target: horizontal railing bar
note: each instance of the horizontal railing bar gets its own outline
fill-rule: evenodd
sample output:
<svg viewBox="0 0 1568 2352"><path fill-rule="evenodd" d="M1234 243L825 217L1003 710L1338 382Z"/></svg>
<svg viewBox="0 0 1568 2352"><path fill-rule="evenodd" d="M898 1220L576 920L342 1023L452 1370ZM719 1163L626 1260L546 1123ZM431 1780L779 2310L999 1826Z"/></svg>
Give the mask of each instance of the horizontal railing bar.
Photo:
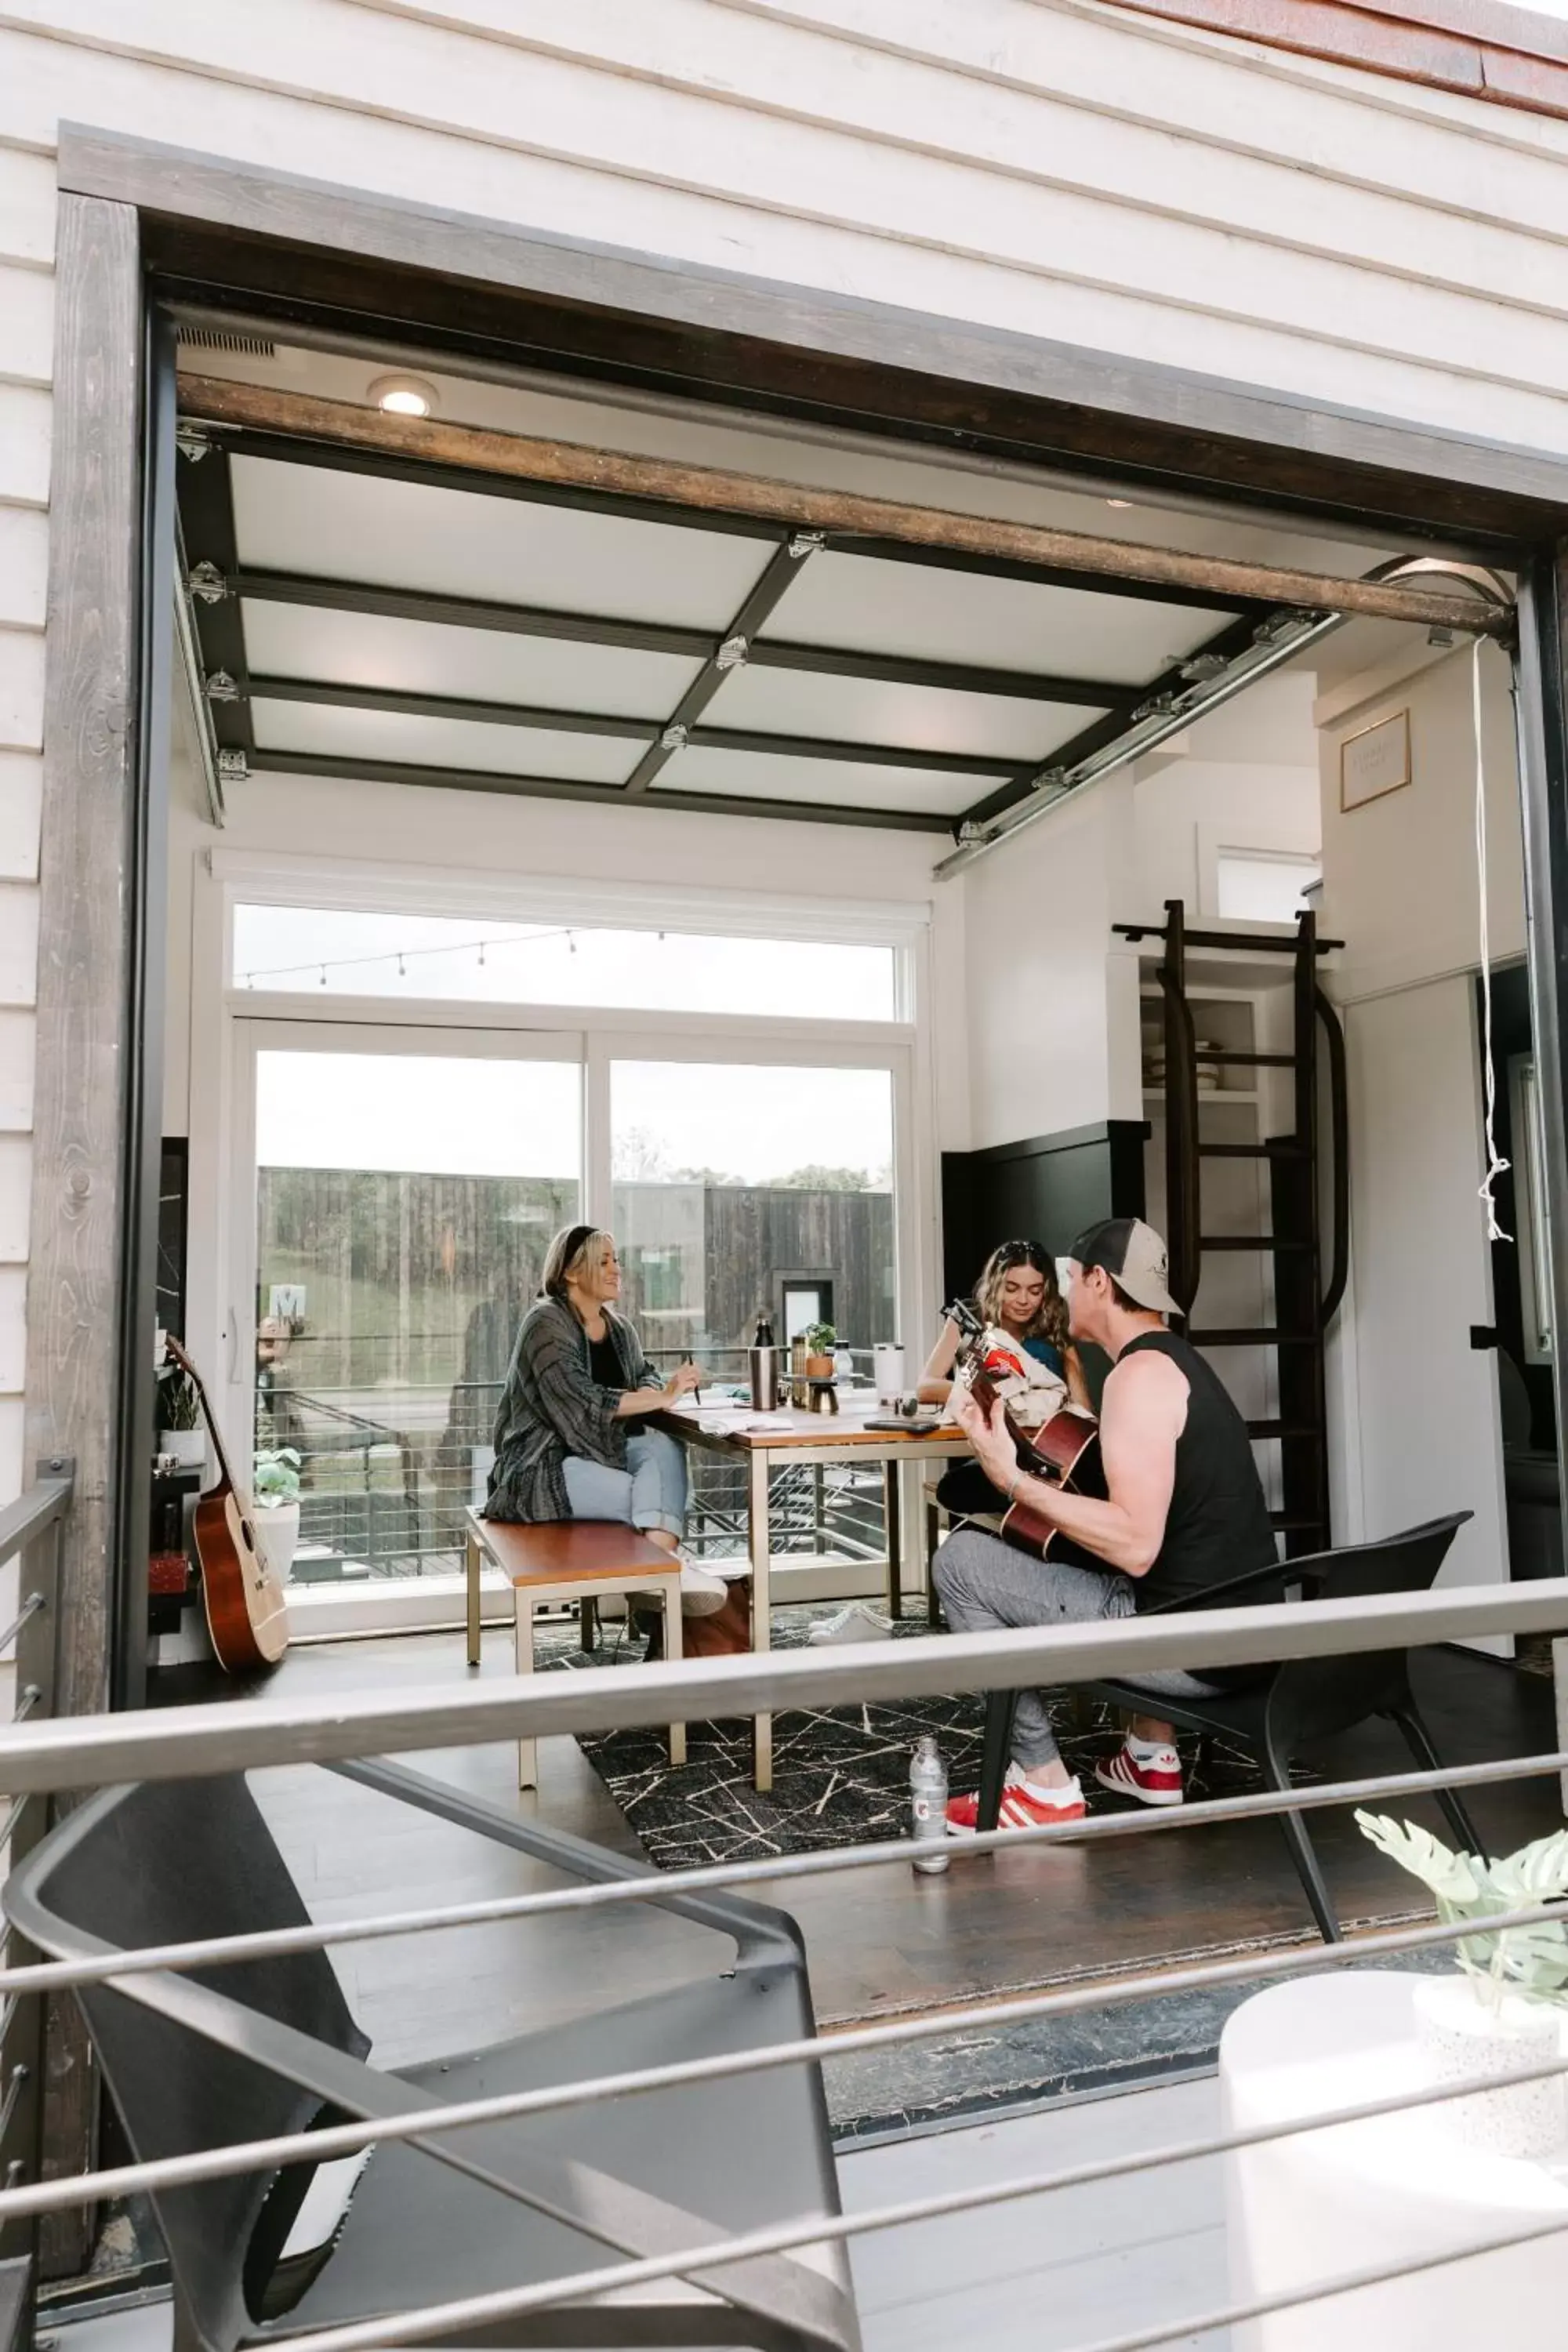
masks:
<svg viewBox="0 0 1568 2352"><path fill-rule="evenodd" d="M696 1893L878 1867L910 1867L914 1851L910 1840L899 1840L678 1871L655 1870L635 1877L342 1921L310 1921L296 1927L132 1948L79 1960L40 1962L0 1970L0 1995L52 1992L158 1970L183 1970L265 1958L289 1957L336 1946L638 1902L670 1903ZM1568 1750L1530 1758L1511 1759L1185 1803L1178 1809L1104 1814L1091 1819L975 1833L963 1842L961 1860L1005 1847L1009 1851L1058 1843L1078 1845L1311 1810L1557 1774L1568 1769Z"/></svg>
<svg viewBox="0 0 1568 2352"><path fill-rule="evenodd" d="M836 2032L826 2043L817 2036L444 2105L388 2117L364 2118L298 2134L0 2190L0 2229L12 2220L149 2189L229 2177L303 2155L322 2162L385 2141L406 2140L755 2073L841 2059L868 2051L947 2039L1097 2007L1128 2005L1138 2000L1294 1974L1305 1965L1299 1948L1129 1978L1111 1984L1080 1984L1020 1999L988 2002ZM1417 1926L1327 1946L1313 1959L1323 1967L1355 1965L1378 1958L1490 1937L1508 1929L1563 1922L1563 1906L1546 1904L1464 1922Z"/></svg>
<svg viewBox="0 0 1568 2352"><path fill-rule="evenodd" d="M1568 1578L1518 1584L1239 1608L947 1636L939 1641L732 1655L687 1664L595 1668L472 1687L438 1685L390 1700L376 1694L340 1696L331 1700L269 1699L52 1720L0 1732L0 1790L70 1790L127 1780L177 1779L279 1765L781 1711L787 1708L1115 1678L1173 1668L1198 1669L1436 1644L1490 1633L1560 1633L1568 1628Z"/></svg>
<svg viewBox="0 0 1568 2352"><path fill-rule="evenodd" d="M74 1481L69 1475L40 1479L15 1501L0 1509L0 1566L63 1516L72 1495Z"/></svg>
<svg viewBox="0 0 1568 2352"><path fill-rule="evenodd" d="M1069 2168L897 2201L848 2215L815 2215L658 2256L648 2257L476 2298L396 2315L400 2332L409 2320L426 2324L419 2332L434 2332L437 2313L442 2333L454 2320L516 2315L525 2309L716 2268L754 2258L955 2216L983 2208L1135 2176L1171 2165L1211 2158L1353 2124L1435 2106L1474 2095L1479 2084L1472 2079L1228 2133L1100 2159ZM258 2170L285 2162L301 2146L319 2146L323 2135L295 2135L279 2140L253 2143L247 2152ZM1568 2074L1568 2061L1561 2058L1542 2066L1487 2075L1484 2088L1500 2090ZM331 2330L318 2338L325 2346L344 2345L343 2331ZM93 2182L96 2196L112 2175L100 2175ZM86 2191L86 2177L64 2185ZM290 2352L310 2339L290 2339ZM194 2159L167 2159L170 2166Z"/></svg>

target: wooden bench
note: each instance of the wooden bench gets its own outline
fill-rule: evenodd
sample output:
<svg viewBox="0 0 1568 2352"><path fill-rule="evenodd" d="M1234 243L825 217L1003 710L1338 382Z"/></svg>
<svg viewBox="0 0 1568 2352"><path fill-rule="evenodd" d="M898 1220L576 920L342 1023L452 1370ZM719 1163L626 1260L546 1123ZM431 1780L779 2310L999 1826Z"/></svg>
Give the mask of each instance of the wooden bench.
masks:
<svg viewBox="0 0 1568 2352"><path fill-rule="evenodd" d="M531 1675L534 1667L533 1612L542 1603L632 1592L658 1593L662 1606L665 1659L678 1663L682 1654L679 1559L627 1524L616 1521L572 1520L530 1525L487 1520L473 1507L465 1510L468 1664L478 1668L481 1653L480 1587L485 1563L499 1570L513 1589L516 1672ZM519 1740L519 1788L537 1787L536 1741L526 1738ZM684 1763L686 1752L684 1724L669 1726L670 1763Z"/></svg>

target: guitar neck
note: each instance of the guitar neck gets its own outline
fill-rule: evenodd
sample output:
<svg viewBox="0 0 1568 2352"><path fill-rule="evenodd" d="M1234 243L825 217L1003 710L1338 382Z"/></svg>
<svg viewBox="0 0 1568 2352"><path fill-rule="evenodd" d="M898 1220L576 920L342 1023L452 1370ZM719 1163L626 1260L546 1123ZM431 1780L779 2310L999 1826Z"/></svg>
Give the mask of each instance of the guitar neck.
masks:
<svg viewBox="0 0 1568 2352"><path fill-rule="evenodd" d="M170 1357L191 1381L197 1393L223 1482L232 1490L236 1491L236 1484L228 1464L221 1433L200 1374L179 1343L165 1335L165 1343Z"/></svg>

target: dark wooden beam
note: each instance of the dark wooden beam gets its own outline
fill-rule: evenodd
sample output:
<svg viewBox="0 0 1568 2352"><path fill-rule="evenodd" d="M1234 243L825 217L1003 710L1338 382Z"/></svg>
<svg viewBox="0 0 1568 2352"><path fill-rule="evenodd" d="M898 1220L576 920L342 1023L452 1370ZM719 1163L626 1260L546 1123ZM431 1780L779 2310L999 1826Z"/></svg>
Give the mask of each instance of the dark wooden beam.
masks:
<svg viewBox="0 0 1568 2352"><path fill-rule="evenodd" d="M574 484L668 500L672 506L746 514L811 531L1016 562L1036 576L1091 589L1108 581L1135 583L1158 601L1179 590L1217 607L1287 606L1358 614L1496 635L1507 635L1512 617L1468 599L1400 583L1331 575L1110 539L1040 525L773 480L683 462L411 417L268 386L181 375L181 404L188 415L211 422L294 433L338 446L393 449L487 474Z"/></svg>
<svg viewBox="0 0 1568 2352"><path fill-rule="evenodd" d="M626 807L625 786L563 779L259 749L255 756L257 771L535 798L547 798ZM955 819L929 812L901 812L831 803L801 803L660 789L644 805L711 814L936 833L952 836Z"/></svg>

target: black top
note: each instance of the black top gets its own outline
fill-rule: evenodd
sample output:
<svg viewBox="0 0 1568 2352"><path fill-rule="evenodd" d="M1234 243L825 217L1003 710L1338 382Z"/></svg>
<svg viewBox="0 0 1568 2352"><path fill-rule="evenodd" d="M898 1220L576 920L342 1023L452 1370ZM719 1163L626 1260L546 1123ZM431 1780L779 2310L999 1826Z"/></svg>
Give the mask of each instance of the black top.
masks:
<svg viewBox="0 0 1568 2352"><path fill-rule="evenodd" d="M1209 1362L1184 1339L1163 1329L1137 1336L1119 1353L1119 1363L1136 1351L1157 1352L1170 1359L1188 1382L1189 1399L1185 1424L1176 1442L1173 1485L1161 1550L1148 1573L1133 1581L1138 1610L1173 1601L1191 1603L1210 1586L1278 1561L1278 1547L1243 1416ZM1283 1600L1283 1579L1277 1586L1265 1579L1235 1597L1238 1606Z"/></svg>
<svg viewBox="0 0 1568 2352"><path fill-rule="evenodd" d="M622 1391L626 1389L626 1379L613 1339L607 1328L605 1336L598 1339L589 1339L590 1374L594 1381L600 1386Z"/></svg>

